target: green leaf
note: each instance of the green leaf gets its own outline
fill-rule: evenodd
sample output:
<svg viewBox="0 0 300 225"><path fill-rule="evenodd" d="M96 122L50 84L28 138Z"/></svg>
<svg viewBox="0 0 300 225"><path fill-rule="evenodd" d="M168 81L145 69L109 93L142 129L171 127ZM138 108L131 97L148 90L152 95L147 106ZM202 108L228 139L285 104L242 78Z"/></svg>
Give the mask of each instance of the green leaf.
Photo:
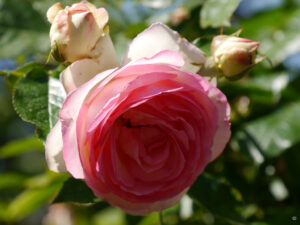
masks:
<svg viewBox="0 0 300 225"><path fill-rule="evenodd" d="M48 74L44 66L39 63L31 63L11 72L10 72L6 79L13 78L9 82L12 88L16 87L14 91L14 105L17 112L23 120L31 122L37 126L36 132L39 137L44 140L49 131L49 129L53 127L59 118L59 112L66 95L63 87L59 80L53 77L48 78ZM52 74L56 74L64 68L58 67L56 70L52 71Z"/></svg>
<svg viewBox="0 0 300 225"><path fill-rule="evenodd" d="M20 55L31 56L38 53L46 54L49 50L50 44L48 35L49 31L49 23L47 23L45 16L41 14L34 9L34 5L31 1L27 0L2 0L0 6L0 46L1 50L0 54L0 58L12 58L16 57Z"/></svg>
<svg viewBox="0 0 300 225"><path fill-rule="evenodd" d="M8 30L4 27L0 27L0 33L2 33L0 41L1 50L0 54L0 58L7 58L5 57L15 58L21 55L29 56L33 54L37 54L37 52L41 53L45 56L49 50L50 46L49 37L48 32L41 32L37 30L22 30L18 28L12 28Z"/></svg>
<svg viewBox="0 0 300 225"><path fill-rule="evenodd" d="M59 112L62 106L64 100L66 96L66 94L63 86L59 80L51 77L49 78L48 89L48 93L49 113L49 122L50 128L54 127L54 126L59 119Z"/></svg>
<svg viewBox="0 0 300 225"><path fill-rule="evenodd" d="M39 189L32 189L26 190L23 192L15 199L9 204L7 209L5 213L5 219L8 221L15 221L20 219L28 215L45 204L50 201L50 200L61 187L62 184L58 183L53 184L53 185Z"/></svg>
<svg viewBox="0 0 300 225"><path fill-rule="evenodd" d="M96 215L96 219L97 221L101 221L101 225L124 225L129 224L125 222L125 213L121 210L117 208L108 208L103 210L102 210ZM132 225L131 223L130 225Z"/></svg>
<svg viewBox="0 0 300 225"><path fill-rule="evenodd" d="M246 80L248 81L244 82L238 82L240 83L235 82L225 81L218 84L219 88L225 93L228 98L235 98L238 96L246 96L250 98L253 102L264 104L273 104L277 101L277 97L270 88L264 87L260 84L260 85L255 84L251 81Z"/></svg>
<svg viewBox="0 0 300 225"><path fill-rule="evenodd" d="M271 157L275 157L279 155L289 148L298 143L299 143L300 139L299 133L300 127L300 122L299 118L300 112L300 103L294 103L285 106L271 114L250 122L246 124L242 130L238 132L233 138L233 145L238 145L240 149L247 149L250 153L257 152L263 154L263 156ZM256 153L253 154L257 155Z"/></svg>
<svg viewBox="0 0 300 225"><path fill-rule="evenodd" d="M3 71L0 71L0 76L5 76L3 77L7 76L7 73Z"/></svg>
<svg viewBox="0 0 300 225"><path fill-rule="evenodd" d="M83 180L76 179L72 178L70 178L64 183L63 187L58 195L54 201L55 203L60 202L70 202L89 203L94 203L100 201L95 196L92 191L86 184Z"/></svg>
<svg viewBox="0 0 300 225"><path fill-rule="evenodd" d="M68 175L64 174L59 174L50 172L27 180L25 184L28 188L21 193L12 201L8 205L3 214L5 221L11 222L19 220L25 217L52 200L62 186L64 181Z"/></svg>
<svg viewBox="0 0 300 225"><path fill-rule="evenodd" d="M32 189L47 187L53 183L59 182L57 183L62 183L70 177L70 174L66 173L55 173L50 171L43 174L32 177L26 180L25 185L27 188Z"/></svg>
<svg viewBox="0 0 300 225"><path fill-rule="evenodd" d="M4 158L11 157L21 154L28 151L36 150L40 150L44 149L43 143L37 138L35 137L29 137L23 139L12 141L1 147L0 148L0 158Z"/></svg>
<svg viewBox="0 0 300 225"><path fill-rule="evenodd" d="M5 209L7 208L7 204L2 202L0 202L0 221L3 221L5 217Z"/></svg>
<svg viewBox="0 0 300 225"><path fill-rule="evenodd" d="M35 69L40 69L44 68L44 65L40 63L36 62L30 62L32 63L28 63L24 65L23 65L15 70L16 71L11 72L11 75L15 76L22 77L29 73L30 72Z"/></svg>
<svg viewBox="0 0 300 225"><path fill-rule="evenodd" d="M233 13L239 4L240 0L207 0L204 4L202 9L200 13L200 23L202 28L212 27L215 28L225 26L230 26L230 19Z"/></svg>
<svg viewBox="0 0 300 225"><path fill-rule="evenodd" d="M283 154L282 157L285 161L285 162L287 173L286 173L289 178L287 185L290 193L290 196L293 196L293 200L294 198L296 202L300 200L300 191L299 193L300 185L299 173L300 169L300 151L299 153L300 144L298 143L299 144L295 145Z"/></svg>
<svg viewBox="0 0 300 225"><path fill-rule="evenodd" d="M28 122L35 124L38 128L37 133L41 139L45 139L50 130L49 124L48 101L48 78L47 71L43 68L39 68L33 70L24 77L20 78L16 83L13 95L13 99L14 107L16 111L22 119Z"/></svg>
<svg viewBox="0 0 300 225"><path fill-rule="evenodd" d="M16 173L2 173L4 174L0 174L0 190L4 189L13 188L18 188L23 187L26 179L26 176Z"/></svg>
<svg viewBox="0 0 300 225"><path fill-rule="evenodd" d="M230 221L243 222L243 220L238 211L242 205L242 198L239 192L228 183L225 179L215 178L207 174L202 174L192 186L188 192L188 195L193 199L195 203L200 204L198 205L203 206L215 215L220 217L225 218Z"/></svg>
<svg viewBox="0 0 300 225"><path fill-rule="evenodd" d="M7 85L13 90L16 82L17 82L19 78L23 77L27 74L34 69L43 68L45 67L40 63L35 62L31 62L31 63L26 64L20 67L14 71L9 71L5 73L6 81Z"/></svg>

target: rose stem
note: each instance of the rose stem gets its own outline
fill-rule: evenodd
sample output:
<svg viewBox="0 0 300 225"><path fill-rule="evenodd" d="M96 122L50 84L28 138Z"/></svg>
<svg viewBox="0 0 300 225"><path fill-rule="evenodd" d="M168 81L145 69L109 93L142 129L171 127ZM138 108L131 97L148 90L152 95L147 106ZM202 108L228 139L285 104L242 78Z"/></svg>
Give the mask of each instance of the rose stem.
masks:
<svg viewBox="0 0 300 225"><path fill-rule="evenodd" d="M160 223L161 225L165 225L163 221L163 211L160 211L159 213L159 217Z"/></svg>

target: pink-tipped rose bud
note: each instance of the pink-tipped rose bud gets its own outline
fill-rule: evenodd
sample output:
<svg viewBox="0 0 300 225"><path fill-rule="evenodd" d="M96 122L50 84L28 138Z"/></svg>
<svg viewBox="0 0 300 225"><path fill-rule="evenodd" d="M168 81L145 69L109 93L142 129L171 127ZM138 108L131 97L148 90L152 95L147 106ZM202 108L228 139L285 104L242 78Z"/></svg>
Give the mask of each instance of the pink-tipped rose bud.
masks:
<svg viewBox="0 0 300 225"><path fill-rule="evenodd" d="M219 35L214 38L211 46L212 58L216 67L225 77L230 78L236 78L241 76L247 73L258 61L256 60L257 50L259 43L251 40L237 37L233 36Z"/></svg>
<svg viewBox="0 0 300 225"><path fill-rule="evenodd" d="M110 38L107 24L109 17L107 11L103 8L97 8L92 4L86 1L82 1L82 2L74 4L71 7L67 6L64 10L60 3L57 3L48 9L47 16L48 20L52 25L50 31L51 49L52 47L51 55L58 61L65 61L71 63L77 60L85 58L97 59L102 55L104 51L111 51L114 53L113 45ZM112 60L115 60L114 56Z"/></svg>

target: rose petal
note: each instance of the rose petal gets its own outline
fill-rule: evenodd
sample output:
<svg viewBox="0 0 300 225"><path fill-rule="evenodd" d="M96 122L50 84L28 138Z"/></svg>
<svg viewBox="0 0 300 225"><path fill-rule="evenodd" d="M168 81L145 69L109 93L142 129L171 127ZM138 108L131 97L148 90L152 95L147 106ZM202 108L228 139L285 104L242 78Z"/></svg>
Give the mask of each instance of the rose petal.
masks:
<svg viewBox="0 0 300 225"><path fill-rule="evenodd" d="M218 128L215 136L213 145L211 149L212 153L211 160L212 161L221 154L221 153L224 149L231 135L230 126L231 125L229 121L230 117L230 107L227 100L225 95L217 88L215 87L214 83L208 81L208 80L204 79L201 77L194 74L190 74L190 79L187 75L181 78L193 86L194 83L194 86L197 82L198 81L193 81L193 77L201 83L201 86L207 94L212 101L213 101L217 108L218 116ZM197 85L194 87L197 88Z"/></svg>
<svg viewBox="0 0 300 225"><path fill-rule="evenodd" d="M62 149L63 149L62 133L61 128L61 123L59 120L54 127L52 129L48 135L47 138L45 145L45 149L46 161L48 165L49 169L55 172L66 172L65 162L64 162Z"/></svg>
<svg viewBox="0 0 300 225"><path fill-rule="evenodd" d="M79 87L95 76L97 74L101 72L101 68L99 64L98 64L94 61L90 59L84 59L76 61L69 66L61 73L60 78L61 81L67 93L68 93L75 89Z"/></svg>
<svg viewBox="0 0 300 225"><path fill-rule="evenodd" d="M87 11L81 12L76 13L72 12L68 16L69 24L68 43L64 52L60 52L65 56L67 61L74 62L83 58L88 58L90 52L95 46L98 40L101 36L102 30L98 28L93 15L92 12Z"/></svg>
<svg viewBox="0 0 300 225"><path fill-rule="evenodd" d="M104 29L105 25L107 24L109 19L109 15L107 11L103 8L100 8L92 10L93 13L95 18L96 22L100 28Z"/></svg>
<svg viewBox="0 0 300 225"><path fill-rule="evenodd" d="M167 64L172 65L177 67L181 67L183 66L185 62L182 56L177 52L175 51L165 50L163 51L162 51L149 58L142 58L132 62L131 63L135 65L142 64Z"/></svg>
<svg viewBox="0 0 300 225"><path fill-rule="evenodd" d="M227 101L226 97L219 89L215 88L210 88L209 91L208 95L215 103L217 107L218 115L218 128L215 136L214 139L213 145L211 149L212 153L211 161L212 161L218 157L223 151L226 145L230 138L231 134L230 125L231 127L230 121L229 123L230 115L230 106Z"/></svg>
<svg viewBox="0 0 300 225"><path fill-rule="evenodd" d="M89 93L91 89L113 72L116 69L112 69L104 72L95 77L89 81L69 94L64 102L63 106L60 112L60 119L62 123L63 145L63 154L66 165L67 170L76 178L84 178L84 175L79 156L79 153L77 148L76 127L76 119L78 115L80 109L86 97Z"/></svg>
<svg viewBox="0 0 300 225"><path fill-rule="evenodd" d="M109 33L106 33L105 35L100 38L96 44L96 46L90 53L90 57L94 58L96 59L100 69L100 72L105 71L105 70L120 66L120 64L111 39Z"/></svg>
<svg viewBox="0 0 300 225"><path fill-rule="evenodd" d="M200 64L205 62L206 58L203 52L195 46L191 44L185 39L181 37L178 33L172 30L168 27L160 23L156 23L151 26L147 29L138 35L131 43L124 58L123 65L133 60L145 57L151 57L161 51L166 50L171 50L179 52L183 57L185 61L185 65L181 68L184 70L195 73L199 70L200 66L196 66L191 63L196 63Z"/></svg>
<svg viewBox="0 0 300 225"><path fill-rule="evenodd" d="M63 7L61 3L57 3L53 5L48 9L47 14L47 18L50 23L51 23L55 20L54 19L60 10L63 10Z"/></svg>
<svg viewBox="0 0 300 225"><path fill-rule="evenodd" d="M141 216L148 215L148 214L156 211L160 211L175 205L183 196L188 190L188 188L184 189L183 191L176 195L171 198L155 202L143 202L145 203L131 202L127 201L114 194L110 192L106 193L97 192L97 188L92 189L96 196L100 196L102 200L104 200L108 202L112 205L117 206L121 208L126 212L132 215ZM94 185L93 181L87 179L86 181L92 188Z"/></svg>

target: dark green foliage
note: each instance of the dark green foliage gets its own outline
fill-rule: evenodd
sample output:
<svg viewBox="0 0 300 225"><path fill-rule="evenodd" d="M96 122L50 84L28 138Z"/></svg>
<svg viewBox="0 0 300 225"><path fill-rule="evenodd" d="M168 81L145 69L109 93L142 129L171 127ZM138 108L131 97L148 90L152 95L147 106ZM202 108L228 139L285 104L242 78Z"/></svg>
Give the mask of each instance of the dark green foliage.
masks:
<svg viewBox="0 0 300 225"><path fill-rule="evenodd" d="M92 203L99 202L99 199L97 199L91 190L86 184L83 180L73 178L69 178L64 184L59 194L55 199L54 201L55 203L62 202L86 203Z"/></svg>
<svg viewBox="0 0 300 225"><path fill-rule="evenodd" d="M242 197L238 190L232 187L225 179L213 177L207 174L202 174L193 185L187 194L198 204L204 207L210 211L213 215L221 217L227 219L225 220L230 220L238 222L244 222L239 212L241 210L242 202Z"/></svg>
<svg viewBox="0 0 300 225"><path fill-rule="evenodd" d="M24 120L31 123L35 124L38 128L37 133L40 138L45 139L50 130L49 125L48 100L48 78L47 71L43 68L37 68L39 69L34 69L25 76L21 78L16 82L13 95L13 101L15 109L19 116Z"/></svg>

